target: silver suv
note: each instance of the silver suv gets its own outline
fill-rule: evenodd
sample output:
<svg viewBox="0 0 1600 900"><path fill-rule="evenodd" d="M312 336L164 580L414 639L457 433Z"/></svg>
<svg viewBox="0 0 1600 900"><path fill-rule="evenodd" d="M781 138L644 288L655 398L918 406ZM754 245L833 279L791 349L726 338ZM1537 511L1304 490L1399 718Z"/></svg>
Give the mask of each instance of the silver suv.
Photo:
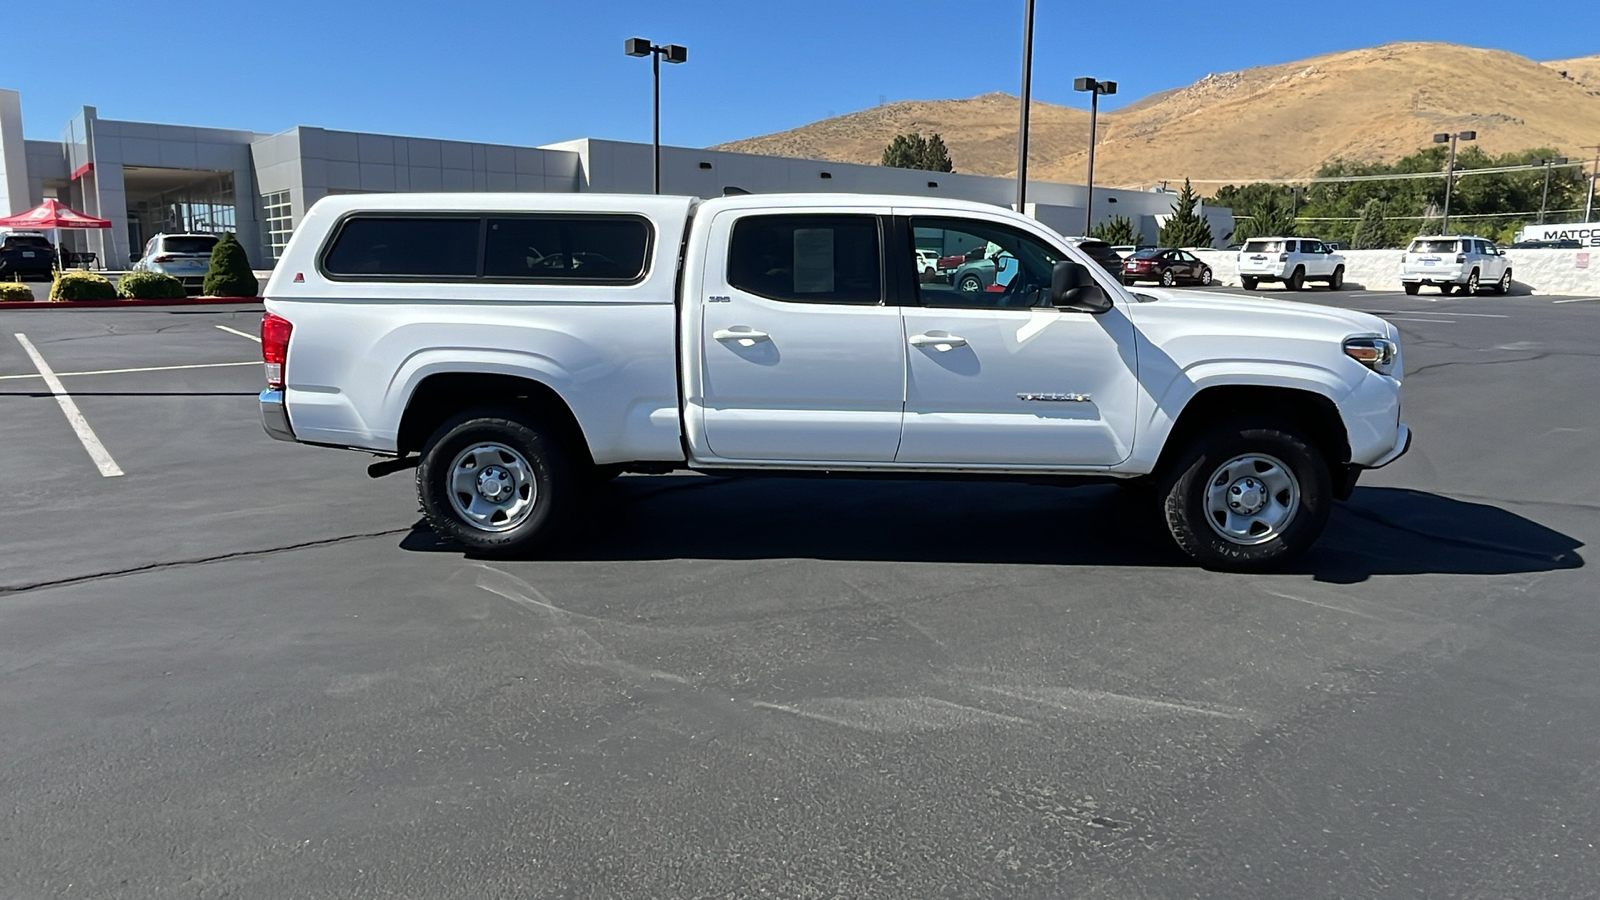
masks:
<svg viewBox="0 0 1600 900"><path fill-rule="evenodd" d="M1513 278L1512 270L1503 250L1498 249L1492 242L1477 236L1447 235L1416 238L1403 254L1400 277L1406 294L1416 295L1424 284L1438 287L1443 295L1453 290L1462 294L1476 294L1484 286L1498 294L1508 294Z"/></svg>
<svg viewBox="0 0 1600 900"><path fill-rule="evenodd" d="M198 293L202 290L204 278L209 266L212 251L220 237L209 234L162 234L153 236L143 250L143 256L132 266L131 271L147 271L169 275L179 279L188 293Z"/></svg>

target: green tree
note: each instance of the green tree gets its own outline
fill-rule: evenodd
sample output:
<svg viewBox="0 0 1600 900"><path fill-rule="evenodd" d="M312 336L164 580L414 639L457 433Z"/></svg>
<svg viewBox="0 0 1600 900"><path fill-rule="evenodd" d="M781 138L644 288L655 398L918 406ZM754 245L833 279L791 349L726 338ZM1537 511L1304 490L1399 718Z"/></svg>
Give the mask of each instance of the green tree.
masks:
<svg viewBox="0 0 1600 900"><path fill-rule="evenodd" d="M231 232L223 235L213 248L208 269L203 282L203 293L210 296L227 297L257 297L259 283L251 269L245 251Z"/></svg>
<svg viewBox="0 0 1600 900"><path fill-rule="evenodd" d="M954 173L954 168L947 147L937 132L926 138L919 132L896 136L884 149L881 160L882 166Z"/></svg>
<svg viewBox="0 0 1600 900"><path fill-rule="evenodd" d="M1241 198L1242 204L1233 207L1236 224L1233 238L1237 243L1252 237L1290 237L1296 235L1296 225L1292 200L1279 188L1266 184L1271 190L1259 192L1254 196Z"/></svg>
<svg viewBox="0 0 1600 900"><path fill-rule="evenodd" d="M1158 240L1163 247L1211 247L1213 240L1209 222L1197 213L1199 198L1186 177L1183 189L1173 207L1173 214L1161 228Z"/></svg>
<svg viewBox="0 0 1600 900"><path fill-rule="evenodd" d="M1370 200L1363 206L1360 219L1353 233L1351 247L1356 250L1379 249L1389 244L1382 202L1375 198Z"/></svg>
<svg viewBox="0 0 1600 900"><path fill-rule="evenodd" d="M1131 221L1127 216L1117 215L1110 220L1097 223L1089 229L1088 236L1101 240L1114 245L1134 245L1138 243L1138 237Z"/></svg>

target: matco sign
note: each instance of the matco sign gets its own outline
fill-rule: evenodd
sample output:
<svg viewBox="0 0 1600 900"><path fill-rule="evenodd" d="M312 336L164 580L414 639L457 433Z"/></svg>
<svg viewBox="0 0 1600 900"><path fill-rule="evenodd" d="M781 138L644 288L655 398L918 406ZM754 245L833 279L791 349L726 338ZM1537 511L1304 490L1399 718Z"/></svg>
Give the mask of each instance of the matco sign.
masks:
<svg viewBox="0 0 1600 900"><path fill-rule="evenodd" d="M1517 241L1542 241L1575 240L1582 246L1600 248L1600 223L1581 223L1564 225L1540 225L1526 226L1518 232Z"/></svg>

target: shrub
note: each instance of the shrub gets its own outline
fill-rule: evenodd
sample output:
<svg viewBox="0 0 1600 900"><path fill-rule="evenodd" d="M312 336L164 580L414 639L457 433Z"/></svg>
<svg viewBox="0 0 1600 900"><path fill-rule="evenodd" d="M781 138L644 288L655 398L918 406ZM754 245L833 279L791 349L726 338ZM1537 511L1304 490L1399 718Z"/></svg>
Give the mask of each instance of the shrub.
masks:
<svg viewBox="0 0 1600 900"><path fill-rule="evenodd" d="M162 273L141 271L130 273L122 277L118 285L118 293L123 299L172 299L185 297L185 290L181 280Z"/></svg>
<svg viewBox="0 0 1600 900"><path fill-rule="evenodd" d="M1089 229L1088 236L1116 245L1135 245L1140 241L1129 216L1117 215L1110 220L1097 223Z"/></svg>
<svg viewBox="0 0 1600 900"><path fill-rule="evenodd" d="M246 253L233 234L229 233L222 236L213 249L208 270L203 281L203 293L210 296L231 297L257 297L259 284L250 267Z"/></svg>
<svg viewBox="0 0 1600 900"><path fill-rule="evenodd" d="M0 282L0 302L23 301L30 301L35 299L31 289L28 285L17 282Z"/></svg>
<svg viewBox="0 0 1600 900"><path fill-rule="evenodd" d="M117 288L106 278L96 273L85 271L66 271L58 274L52 286L49 296L50 301L99 300L117 300Z"/></svg>

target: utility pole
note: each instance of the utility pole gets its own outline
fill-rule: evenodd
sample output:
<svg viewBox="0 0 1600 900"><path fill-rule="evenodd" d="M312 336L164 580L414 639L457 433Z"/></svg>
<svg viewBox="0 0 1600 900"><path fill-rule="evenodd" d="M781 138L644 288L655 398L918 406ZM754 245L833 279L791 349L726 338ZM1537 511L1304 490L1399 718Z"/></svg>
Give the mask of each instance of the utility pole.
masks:
<svg viewBox="0 0 1600 900"><path fill-rule="evenodd" d="M1600 182L1600 145L1588 147L1582 149L1594 149L1596 153L1593 170L1589 180L1589 190L1587 195L1585 207L1584 222L1589 224L1592 215L1597 182Z"/></svg>
<svg viewBox="0 0 1600 900"><path fill-rule="evenodd" d="M1477 137L1475 131L1463 131L1456 133L1438 133L1433 136L1433 143L1450 143L1448 162L1446 169L1446 188L1441 229L1441 234L1448 234L1449 214L1454 178L1457 140L1472 141Z"/></svg>
<svg viewBox="0 0 1600 900"><path fill-rule="evenodd" d="M1035 14L1035 0L1026 0L1024 25L1022 78L1020 97L1020 114L1017 182L1017 212L1025 214L1026 175L1028 151L1028 137L1033 39L1033 29Z"/></svg>
<svg viewBox="0 0 1600 900"><path fill-rule="evenodd" d="M1539 226L1545 224L1552 168L1554 166L1562 166L1567 164L1567 158L1560 157L1556 158L1542 159L1538 162L1545 168L1543 190L1538 221Z"/></svg>

